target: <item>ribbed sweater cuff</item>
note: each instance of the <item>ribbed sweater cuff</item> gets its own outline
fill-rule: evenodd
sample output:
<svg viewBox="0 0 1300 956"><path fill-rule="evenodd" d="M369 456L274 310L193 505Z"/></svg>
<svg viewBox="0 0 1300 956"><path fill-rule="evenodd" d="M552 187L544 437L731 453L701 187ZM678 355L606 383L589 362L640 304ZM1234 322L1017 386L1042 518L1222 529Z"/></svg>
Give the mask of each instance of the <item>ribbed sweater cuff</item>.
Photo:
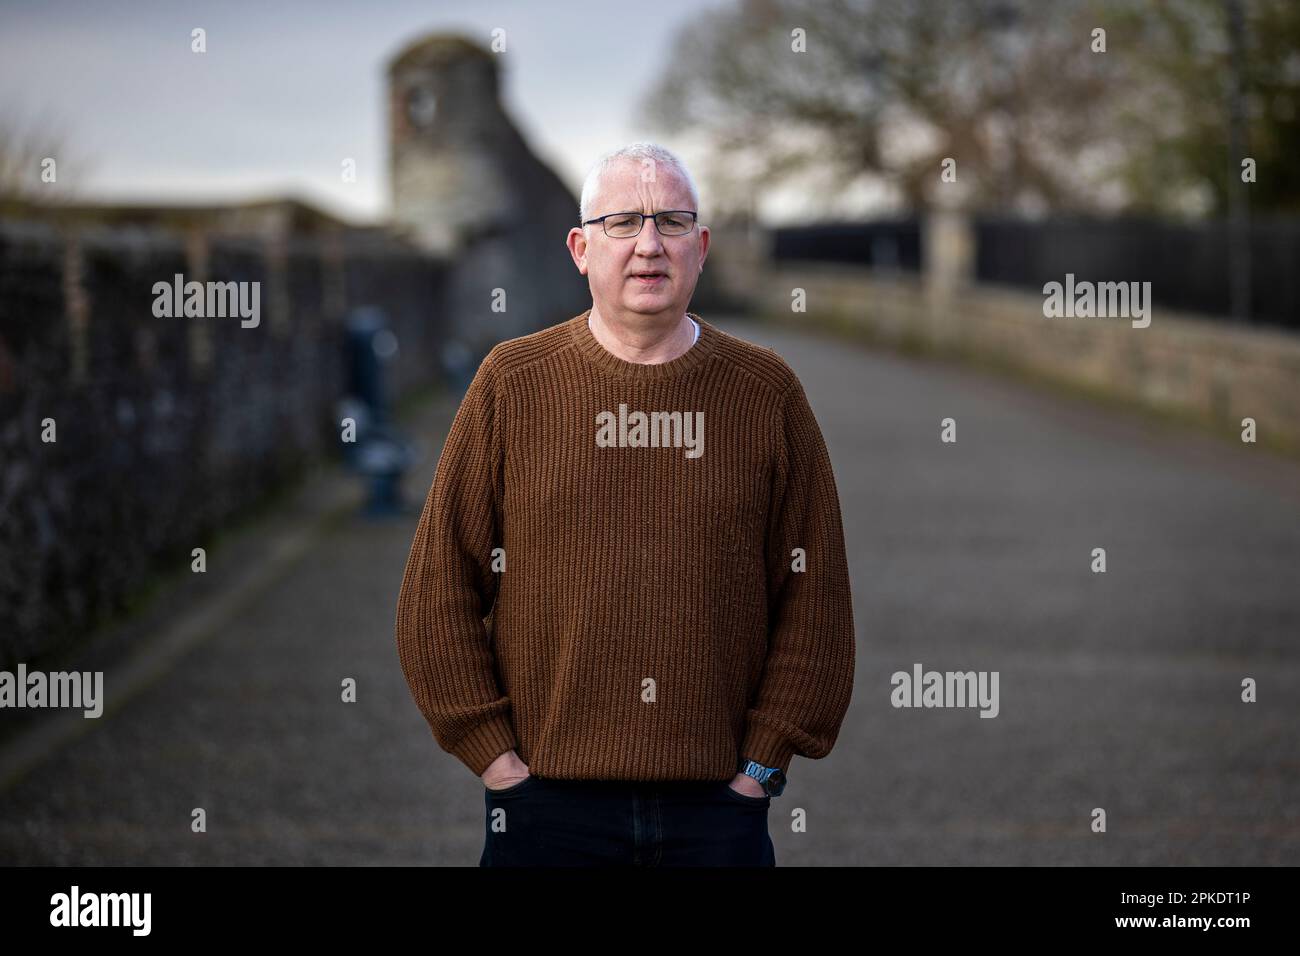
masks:
<svg viewBox="0 0 1300 956"><path fill-rule="evenodd" d="M778 768L784 773L788 773L788 767L794 753L794 746L774 731L760 724L752 723L747 728L741 752L743 759L755 761L764 766Z"/></svg>
<svg viewBox="0 0 1300 956"><path fill-rule="evenodd" d="M476 727L451 748L451 753L465 764L476 776L480 776L499 755L517 747L518 743L508 713L498 714Z"/></svg>

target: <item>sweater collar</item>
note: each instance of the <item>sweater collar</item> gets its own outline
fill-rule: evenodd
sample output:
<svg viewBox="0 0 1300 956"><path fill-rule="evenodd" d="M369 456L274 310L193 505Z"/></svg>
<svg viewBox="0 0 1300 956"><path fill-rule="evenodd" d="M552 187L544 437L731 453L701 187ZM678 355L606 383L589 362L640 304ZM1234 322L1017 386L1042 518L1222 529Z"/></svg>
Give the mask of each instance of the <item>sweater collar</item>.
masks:
<svg viewBox="0 0 1300 956"><path fill-rule="evenodd" d="M699 336L692 346L679 356L667 362L654 364L628 362L608 351L595 337L588 324L591 308L568 321L574 343L581 355L594 365L620 378L636 381L663 381L681 376L700 365L706 360L716 344L718 331L694 313L686 313L699 324Z"/></svg>

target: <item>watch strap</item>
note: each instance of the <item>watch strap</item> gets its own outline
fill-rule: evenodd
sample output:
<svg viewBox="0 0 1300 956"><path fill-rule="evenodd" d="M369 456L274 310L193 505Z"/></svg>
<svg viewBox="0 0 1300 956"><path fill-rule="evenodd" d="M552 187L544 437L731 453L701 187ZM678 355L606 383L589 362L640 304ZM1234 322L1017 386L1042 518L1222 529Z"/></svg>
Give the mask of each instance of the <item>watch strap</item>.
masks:
<svg viewBox="0 0 1300 956"><path fill-rule="evenodd" d="M778 768L765 766L755 761L741 758L739 772L750 776L759 782L767 794L771 796L779 795L783 791L785 782L785 774Z"/></svg>

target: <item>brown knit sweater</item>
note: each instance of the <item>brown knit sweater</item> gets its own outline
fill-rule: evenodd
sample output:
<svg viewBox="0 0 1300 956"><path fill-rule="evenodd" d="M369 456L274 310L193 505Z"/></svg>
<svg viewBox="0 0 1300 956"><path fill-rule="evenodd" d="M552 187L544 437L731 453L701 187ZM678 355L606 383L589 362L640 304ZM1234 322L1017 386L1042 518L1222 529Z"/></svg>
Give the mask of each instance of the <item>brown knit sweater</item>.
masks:
<svg viewBox="0 0 1300 956"><path fill-rule="evenodd" d="M438 743L479 776L496 757L514 747L531 771L544 777L609 780L731 780L743 758L787 770L793 753L816 759L830 752L850 700L855 660L854 622L838 495L821 433L796 374L775 352L729 335L699 318L699 340L681 356L661 364L628 363L606 350L591 333L587 311L561 324L496 345L480 364L446 439L410 550L396 610L397 651L414 699Z"/></svg>

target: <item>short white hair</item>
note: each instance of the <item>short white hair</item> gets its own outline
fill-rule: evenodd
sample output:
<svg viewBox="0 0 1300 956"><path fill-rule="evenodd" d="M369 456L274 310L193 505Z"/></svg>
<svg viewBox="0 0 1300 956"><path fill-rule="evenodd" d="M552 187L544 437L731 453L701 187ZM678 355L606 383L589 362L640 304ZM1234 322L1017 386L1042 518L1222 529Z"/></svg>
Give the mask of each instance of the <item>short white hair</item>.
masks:
<svg viewBox="0 0 1300 956"><path fill-rule="evenodd" d="M683 162L672 152L659 144L643 141L626 145L605 153L591 167L584 181L579 203L580 224L591 218L592 206L597 194L603 174L612 166L626 160L639 161L650 160L656 164L673 170L684 181L691 197L693 210L699 211L699 195L694 182Z"/></svg>

